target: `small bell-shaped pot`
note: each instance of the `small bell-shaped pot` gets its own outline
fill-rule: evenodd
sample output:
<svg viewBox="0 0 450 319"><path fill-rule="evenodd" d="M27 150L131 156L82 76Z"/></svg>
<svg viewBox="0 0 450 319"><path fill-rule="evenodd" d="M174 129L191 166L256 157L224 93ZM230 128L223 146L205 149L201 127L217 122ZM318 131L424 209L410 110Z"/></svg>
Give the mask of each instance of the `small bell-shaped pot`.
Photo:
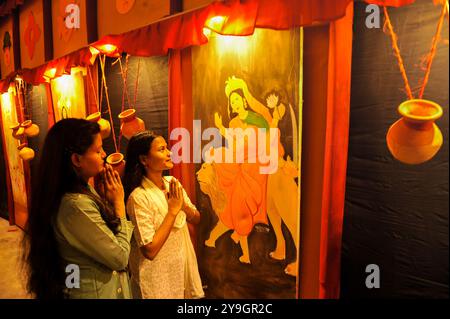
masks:
<svg viewBox="0 0 450 319"><path fill-rule="evenodd" d="M137 133L145 130L145 124L143 120L137 117L136 116L136 110L134 109L127 109L118 115L119 118L122 122L121 127L121 131L123 136L128 139L131 139L132 136Z"/></svg>
<svg viewBox="0 0 450 319"><path fill-rule="evenodd" d="M419 164L430 160L439 150L443 142L442 132L434 122L442 116L443 112L441 106L431 101L420 99L412 99L399 104L398 111L402 117L389 128L387 135L387 143L390 153L398 160L407 164Z"/></svg>
<svg viewBox="0 0 450 319"><path fill-rule="evenodd" d="M123 175L124 177L125 164L124 155L120 153L112 153L106 158L106 162L112 166L113 170L117 171L122 179Z"/></svg>
<svg viewBox="0 0 450 319"><path fill-rule="evenodd" d="M18 146L19 153L19 157L23 159L24 161L28 161L32 160L35 156L35 153L33 149L29 148L27 143L23 143Z"/></svg>
<svg viewBox="0 0 450 319"><path fill-rule="evenodd" d="M20 123L18 123L9 127L12 129L12 135L15 139L19 139L19 140L23 138L25 133L25 131L23 127L22 128Z"/></svg>
<svg viewBox="0 0 450 319"><path fill-rule="evenodd" d="M29 137L34 137L38 135L40 130L39 129L38 125L34 124L31 120L27 120L23 122L22 121L21 126L24 130L26 136Z"/></svg>
<svg viewBox="0 0 450 319"><path fill-rule="evenodd" d="M96 122L99 124L100 128L100 134L103 140L110 136L111 130L111 126L109 122L110 121L104 120L106 119L101 118L101 112L98 112L91 114L85 119L92 122Z"/></svg>

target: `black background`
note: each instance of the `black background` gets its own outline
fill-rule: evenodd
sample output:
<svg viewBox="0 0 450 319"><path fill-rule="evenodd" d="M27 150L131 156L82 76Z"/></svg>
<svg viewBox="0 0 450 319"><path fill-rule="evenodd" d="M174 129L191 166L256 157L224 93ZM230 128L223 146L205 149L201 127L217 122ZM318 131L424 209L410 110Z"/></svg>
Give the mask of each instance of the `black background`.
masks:
<svg viewBox="0 0 450 319"><path fill-rule="evenodd" d="M369 29L365 27L365 3L355 3L349 150L343 234L341 293L342 298L389 298L393 297L412 298L448 298L448 199L449 156L448 149L448 87L449 83L448 62L448 19L445 20L442 32L442 40L439 44L424 98L435 101L443 107L444 116L435 123L441 128L444 140L443 146L436 156L428 162L414 166L403 164L393 159L387 148L385 139L388 128L398 119L397 106L406 99L403 82L392 50L390 37L382 31L384 18L381 7L381 29ZM404 61L411 87L418 88L424 73L420 65L421 59L428 53L441 11L441 6L434 6L432 0L420 0L409 6L388 9ZM367 289L365 285L365 267L373 263L380 267L381 289Z"/></svg>

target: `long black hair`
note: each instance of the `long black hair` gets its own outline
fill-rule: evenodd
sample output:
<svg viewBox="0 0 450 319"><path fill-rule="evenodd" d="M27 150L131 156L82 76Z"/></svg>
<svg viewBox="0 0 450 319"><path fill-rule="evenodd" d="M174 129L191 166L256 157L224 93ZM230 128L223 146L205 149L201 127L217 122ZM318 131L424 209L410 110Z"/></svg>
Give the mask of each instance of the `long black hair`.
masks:
<svg viewBox="0 0 450 319"><path fill-rule="evenodd" d="M83 155L93 143L95 135L100 132L99 125L82 119L63 119L55 124L49 131L45 139L40 158L37 175L32 188L31 206L27 225L25 230L24 245L24 261L28 271L28 284L26 289L38 299L60 299L65 297L64 288L65 274L55 235L54 228L56 218L62 198L65 193L80 193L88 195L99 206L101 216L112 231L117 232L120 221L114 214L111 206L92 193L89 189L86 181L79 177L72 164L71 155L75 153Z"/></svg>
<svg viewBox="0 0 450 319"><path fill-rule="evenodd" d="M144 131L134 135L129 141L126 153L126 160L125 171L123 180L125 195L125 201L126 201L135 188L140 186L143 178L146 173L144 165L141 162L139 158L142 155L147 155L151 148L152 141L159 136L150 131Z"/></svg>

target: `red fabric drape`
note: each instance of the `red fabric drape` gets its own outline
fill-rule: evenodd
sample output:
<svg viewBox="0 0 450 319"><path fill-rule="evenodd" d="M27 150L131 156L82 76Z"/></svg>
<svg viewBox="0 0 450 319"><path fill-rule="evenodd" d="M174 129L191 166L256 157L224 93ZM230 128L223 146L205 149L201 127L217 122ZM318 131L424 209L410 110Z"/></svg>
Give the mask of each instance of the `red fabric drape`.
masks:
<svg viewBox="0 0 450 319"><path fill-rule="evenodd" d="M205 44L208 40L202 29L206 26L221 34L234 35L249 35L253 33L255 27L265 27L275 29L288 29L292 27L308 25L317 22L330 21L344 16L346 6L353 0L324 0L320 1L308 0L299 1L287 0L251 0L243 2L236 0L222 2L215 2L203 8L171 17L138 29L119 35L112 35L104 37L92 45L100 50L103 45L110 44L117 46L120 52L126 52L132 55L139 56L164 55L171 49L182 49L190 46ZM211 19L219 16L223 18L221 22L214 23Z"/></svg>
<svg viewBox="0 0 450 319"><path fill-rule="evenodd" d="M200 45L206 43L207 39L203 32L203 26L206 20L208 12L207 10L199 10L193 12L177 15L172 17L147 26L118 35L109 35L94 43L93 46L97 48L101 51L104 44L111 44L117 46L120 52L126 52L134 56L143 56L166 55L169 49L180 49L195 45Z"/></svg>
<svg viewBox="0 0 450 319"><path fill-rule="evenodd" d="M169 56L169 115L169 134L175 128L184 128L188 130L191 137L193 136L193 121L194 117L192 101L192 73L191 50L188 48L183 50L172 50ZM175 177L180 181L193 203L195 204L195 167L194 163L180 163L171 170L171 175ZM189 224L189 230L194 247L197 247L196 242L195 227ZM169 145L173 145L178 141L170 141Z"/></svg>
<svg viewBox="0 0 450 319"><path fill-rule="evenodd" d="M346 169L347 163L349 126L352 44L353 7L351 3L347 8L345 17L330 24L329 56L328 79L326 134L324 164L324 176L322 196L322 215L320 249L320 279L319 298L339 298L340 272L340 262L342 235L342 228L345 194Z"/></svg>
<svg viewBox="0 0 450 319"><path fill-rule="evenodd" d="M365 0L366 3L379 5L380 6L387 6L398 7L411 4L415 2L415 0Z"/></svg>
<svg viewBox="0 0 450 319"><path fill-rule="evenodd" d="M277 29L287 29L296 26L304 26L319 22L326 22L334 20L344 16L346 7L353 0L343 0L299 1L281 0L277 1L269 0L261 0L258 10L258 16L256 22L256 27L265 27Z"/></svg>
<svg viewBox="0 0 450 319"><path fill-rule="evenodd" d="M38 85L47 81L44 76L45 71L49 70L54 68L55 70L51 77L58 77L64 74L70 74L71 68L79 66L83 67L87 66L92 65L94 56L93 55L89 48L83 48L63 57L59 58L41 66L34 69L28 69L22 70L21 74L26 82L34 85Z"/></svg>
<svg viewBox="0 0 450 319"><path fill-rule="evenodd" d="M0 81L0 93L6 92L11 82L13 82L16 76L18 75L22 76L25 82L34 85L38 85L47 81L44 75L47 70L54 69L53 77L57 77L66 74L70 74L71 68L79 66L85 67L86 66L92 65L95 59L95 55L91 52L88 46L63 57L56 59L38 67L33 69L25 69L13 72L7 76L4 80Z"/></svg>

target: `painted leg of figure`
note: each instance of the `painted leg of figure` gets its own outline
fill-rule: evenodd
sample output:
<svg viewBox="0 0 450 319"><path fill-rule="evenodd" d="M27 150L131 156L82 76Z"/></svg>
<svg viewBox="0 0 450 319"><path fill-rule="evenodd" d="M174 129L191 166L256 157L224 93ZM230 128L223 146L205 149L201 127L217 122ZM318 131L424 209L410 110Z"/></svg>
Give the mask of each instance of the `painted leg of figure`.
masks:
<svg viewBox="0 0 450 319"><path fill-rule="evenodd" d="M209 237L210 238L205 241L205 245L209 247L215 248L215 243L218 238L230 229L226 226L219 220L217 224L211 232Z"/></svg>
<svg viewBox="0 0 450 319"><path fill-rule="evenodd" d="M234 243L238 244L240 240L240 235L235 231L234 231L231 236L231 237L234 242Z"/></svg>
<svg viewBox="0 0 450 319"><path fill-rule="evenodd" d="M285 240L282 231L282 221L281 217L278 213L275 206L271 204L271 202L269 199L267 208L268 212L268 216L274 231L276 239L276 247L274 251L269 253L270 257L276 260L284 260L286 255L286 249Z"/></svg>
<svg viewBox="0 0 450 319"><path fill-rule="evenodd" d="M248 236L240 236L239 242L242 250L243 254L239 259L240 262L249 264L251 263L250 260L248 244Z"/></svg>
<svg viewBox="0 0 450 319"><path fill-rule="evenodd" d="M298 228L296 219L294 217L290 216L287 220L287 224L286 224L292 236L294 241L297 254L298 254L299 240ZM299 256L297 255L295 261L287 265L285 269L285 273L292 276L296 277L298 273L298 262ZM298 206L296 206L294 211L298 211Z"/></svg>

